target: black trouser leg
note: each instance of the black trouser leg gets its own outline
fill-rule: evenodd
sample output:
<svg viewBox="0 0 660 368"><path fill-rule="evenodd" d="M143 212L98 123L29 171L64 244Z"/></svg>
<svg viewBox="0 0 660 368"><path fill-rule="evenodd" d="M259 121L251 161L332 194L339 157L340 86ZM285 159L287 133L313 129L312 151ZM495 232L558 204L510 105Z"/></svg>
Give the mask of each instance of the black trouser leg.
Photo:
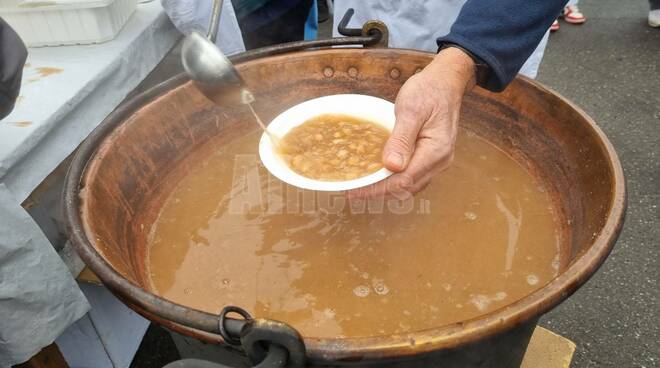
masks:
<svg viewBox="0 0 660 368"><path fill-rule="evenodd" d="M660 0L650 0L650 6L651 10L656 10L660 9Z"/></svg>
<svg viewBox="0 0 660 368"><path fill-rule="evenodd" d="M250 32L242 31L243 39L246 49L251 49L288 42L303 40L304 36L305 23L311 8L312 0L301 0L298 5L292 8L270 23L265 25ZM240 20L240 24L249 24L252 17L258 17L262 15L257 12L247 16Z"/></svg>

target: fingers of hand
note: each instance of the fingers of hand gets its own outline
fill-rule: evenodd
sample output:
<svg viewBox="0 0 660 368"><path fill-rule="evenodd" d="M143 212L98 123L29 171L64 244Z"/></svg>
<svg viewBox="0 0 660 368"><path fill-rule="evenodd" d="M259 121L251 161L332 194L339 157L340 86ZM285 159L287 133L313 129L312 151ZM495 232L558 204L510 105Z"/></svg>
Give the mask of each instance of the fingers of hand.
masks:
<svg viewBox="0 0 660 368"><path fill-rule="evenodd" d="M405 169L413 155L414 149L421 124L413 118L397 118L396 124L390 137L387 141L383 150L383 163L385 167L394 172L399 172Z"/></svg>
<svg viewBox="0 0 660 368"><path fill-rule="evenodd" d="M434 175L448 167L453 159L453 139L441 143L432 138L423 138L418 141L415 153L406 169L402 174L405 174L414 180L410 190L415 193L422 189Z"/></svg>
<svg viewBox="0 0 660 368"><path fill-rule="evenodd" d="M404 200L425 188L430 182L433 176L449 166L453 158L453 143L442 146L439 146L430 139L421 139L418 143L415 153L408 166L403 172L397 173L382 181L369 186L349 191L346 193L349 200L356 199L391 197L401 200Z"/></svg>
<svg viewBox="0 0 660 368"><path fill-rule="evenodd" d="M392 133L383 150L383 166L396 173L389 178L368 187L347 192L348 198L369 198L388 195L399 197L413 194L423 189L430 181L433 175L449 166L452 159L457 128L458 113L462 98L462 91L435 83L431 83L421 73L410 78L401 89L397 97L395 108L396 123Z"/></svg>
<svg viewBox="0 0 660 368"><path fill-rule="evenodd" d="M432 109L426 106L425 100L420 93L423 89L413 76L402 88L397 97L395 105L395 110L396 122L393 131L384 148L383 153L383 160L384 166L392 171L397 172L404 170L410 161L414 151L417 138L420 131L430 115Z"/></svg>
<svg viewBox="0 0 660 368"><path fill-rule="evenodd" d="M414 180L405 173L396 173L386 179L369 186L352 190L346 192L346 195L349 200L372 198L380 198L393 197L399 199L403 199L411 194L414 184Z"/></svg>

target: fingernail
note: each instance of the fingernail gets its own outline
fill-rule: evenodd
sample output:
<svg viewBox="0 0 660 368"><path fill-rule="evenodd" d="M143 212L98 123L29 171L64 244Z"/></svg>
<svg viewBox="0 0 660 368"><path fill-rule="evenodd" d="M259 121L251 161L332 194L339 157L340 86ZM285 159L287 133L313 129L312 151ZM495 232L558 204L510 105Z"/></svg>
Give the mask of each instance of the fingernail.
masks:
<svg viewBox="0 0 660 368"><path fill-rule="evenodd" d="M403 168L404 164L404 160L403 156L399 153L393 152L395 153L390 153L387 158L388 162L394 166L398 167L399 168Z"/></svg>

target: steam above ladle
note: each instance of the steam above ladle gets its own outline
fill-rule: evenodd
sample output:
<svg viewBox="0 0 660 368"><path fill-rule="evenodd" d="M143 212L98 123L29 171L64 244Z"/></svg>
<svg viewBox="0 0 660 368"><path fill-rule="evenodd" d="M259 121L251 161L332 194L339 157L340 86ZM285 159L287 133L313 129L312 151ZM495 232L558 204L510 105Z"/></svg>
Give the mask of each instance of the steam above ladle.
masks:
<svg viewBox="0 0 660 368"><path fill-rule="evenodd" d="M182 62L184 69L195 85L208 99L220 106L243 104L247 104L260 126L268 135L275 145L279 145L279 138L273 135L258 117L251 104L255 99L253 95L247 88L245 83L232 63L220 50L215 44L219 23L223 0L214 0L211 19L206 37L195 30L185 37L182 47Z"/></svg>

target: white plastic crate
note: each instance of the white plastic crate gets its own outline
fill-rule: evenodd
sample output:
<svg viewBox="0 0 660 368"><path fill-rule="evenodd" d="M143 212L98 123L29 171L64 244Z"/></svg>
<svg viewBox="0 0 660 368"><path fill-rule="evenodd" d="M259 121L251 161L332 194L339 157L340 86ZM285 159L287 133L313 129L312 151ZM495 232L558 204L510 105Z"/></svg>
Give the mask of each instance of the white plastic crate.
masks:
<svg viewBox="0 0 660 368"><path fill-rule="evenodd" d="M0 0L0 15L19 35L28 47L55 46L66 45L99 43L113 39L119 32L136 8L137 0L82 0L38 1L32 0L20 2L16 0Z"/></svg>

